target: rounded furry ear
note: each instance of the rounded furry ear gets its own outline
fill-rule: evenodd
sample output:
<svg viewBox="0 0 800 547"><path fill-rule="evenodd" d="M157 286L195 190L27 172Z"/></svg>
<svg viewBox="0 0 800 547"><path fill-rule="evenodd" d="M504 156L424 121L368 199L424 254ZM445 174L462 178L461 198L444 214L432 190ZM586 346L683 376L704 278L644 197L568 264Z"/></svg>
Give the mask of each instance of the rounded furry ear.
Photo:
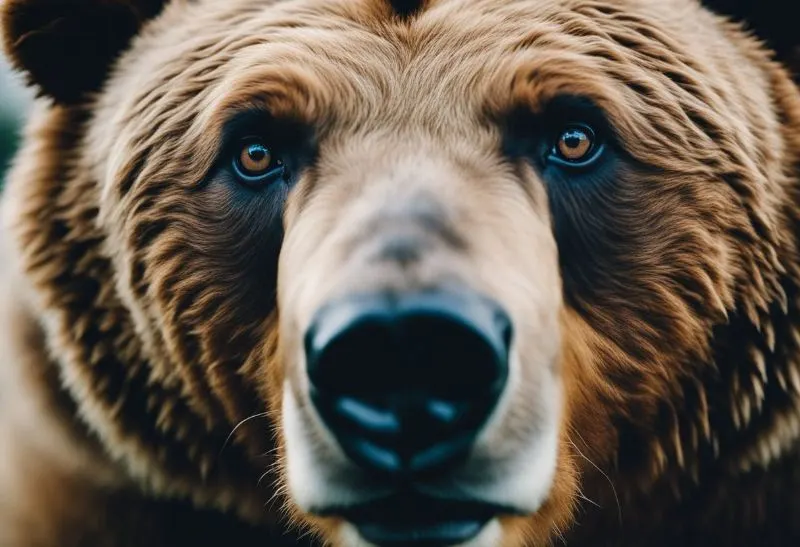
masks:
<svg viewBox="0 0 800 547"><path fill-rule="evenodd" d="M794 15L794 3L786 0L701 0L704 5L715 12L745 23L745 27L749 29L775 51L779 60L783 61L793 72L797 80L800 75L800 33L797 29L797 19Z"/></svg>
<svg viewBox="0 0 800 547"><path fill-rule="evenodd" d="M61 103L78 103L89 92L97 90L102 84L113 61L126 47L145 21L157 15L163 7L166 0L0 0L0 21L5 49L14 66L27 74L30 81L39 87L42 93Z"/></svg>

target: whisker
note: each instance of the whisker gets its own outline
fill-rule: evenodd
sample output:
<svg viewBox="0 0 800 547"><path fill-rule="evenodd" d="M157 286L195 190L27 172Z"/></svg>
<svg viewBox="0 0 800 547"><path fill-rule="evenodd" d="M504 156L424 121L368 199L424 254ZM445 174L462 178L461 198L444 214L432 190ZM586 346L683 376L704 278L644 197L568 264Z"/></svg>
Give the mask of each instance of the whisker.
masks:
<svg viewBox="0 0 800 547"><path fill-rule="evenodd" d="M233 436L240 426L249 421L253 419L260 418L264 418L268 416L268 412L262 412L248 417L240 421L232 430L226 439L218 455L221 456L224 450Z"/></svg>
<svg viewBox="0 0 800 547"><path fill-rule="evenodd" d="M611 487L616 503L618 510L618 518L620 526L622 526L623 519L622 518L622 510L618 495L615 487L609 476L597 465L590 459L582 453L582 452L572 440L567 439L579 455L597 470L608 482ZM585 441L578 431L573 432L586 444Z"/></svg>
<svg viewBox="0 0 800 547"><path fill-rule="evenodd" d="M259 478L257 482L257 488L259 488L263 479L270 475L270 471L269 469L263 473ZM270 502L271 502L275 495L275 493L274 492L272 498L271 496Z"/></svg>
<svg viewBox="0 0 800 547"><path fill-rule="evenodd" d="M593 505L598 508L601 508L601 505L588 497L585 494L582 490L578 489L578 497L583 500Z"/></svg>
<svg viewBox="0 0 800 547"><path fill-rule="evenodd" d="M280 451L279 447L275 446L266 451L261 454L260 453L260 457L268 457L273 456Z"/></svg>

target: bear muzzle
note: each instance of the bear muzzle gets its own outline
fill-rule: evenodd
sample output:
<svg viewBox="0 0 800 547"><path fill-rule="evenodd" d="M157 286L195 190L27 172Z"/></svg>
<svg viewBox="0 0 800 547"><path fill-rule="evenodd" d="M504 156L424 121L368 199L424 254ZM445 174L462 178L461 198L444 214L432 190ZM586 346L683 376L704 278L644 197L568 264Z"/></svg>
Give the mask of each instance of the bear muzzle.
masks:
<svg viewBox="0 0 800 547"><path fill-rule="evenodd" d="M544 244L535 257L509 249L507 234L523 225L531 233L526 245L548 237L547 226L532 213L522 219L499 222L499 216L482 214L486 200L472 199L467 192L451 195L465 179L446 172L406 178L407 184L392 184L392 177L374 177L374 183L349 192L345 206L335 207L335 196L349 187L346 182L328 180L325 201L310 201L290 215L281 269L281 304L286 377L281 405L288 491L299 510L309 515L335 518L341 525L341 544L414 547L495 545L502 540L500 517L528 515L539 510L548 498L555 475L561 408L557 322L543 321L557 315L559 300L546 289L555 279ZM497 211L509 209L496 202Z"/></svg>
<svg viewBox="0 0 800 547"><path fill-rule="evenodd" d="M462 461L495 406L507 380L512 330L509 315L493 300L470 291L433 290L424 292L395 295L391 293L355 294L326 305L318 313L305 337L306 360L311 386L311 396L318 412L345 452L352 460L369 471L384 475L387 480L409 481L420 475L440 472Z"/></svg>

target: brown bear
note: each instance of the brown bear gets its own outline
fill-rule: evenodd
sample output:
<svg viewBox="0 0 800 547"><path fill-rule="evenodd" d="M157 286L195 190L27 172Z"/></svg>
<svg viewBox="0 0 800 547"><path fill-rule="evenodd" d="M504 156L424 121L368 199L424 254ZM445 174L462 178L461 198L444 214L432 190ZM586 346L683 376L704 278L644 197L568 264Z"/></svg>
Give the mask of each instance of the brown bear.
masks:
<svg viewBox="0 0 800 547"><path fill-rule="evenodd" d="M268 545L316 543L347 547L546 546L799 545L800 525L800 95L787 66L798 41L779 24L746 28L691 0L284 0L5 0L0 6L5 50L40 93L2 196L0 311L0 546L7 547ZM713 3L736 15L745 3Z"/></svg>

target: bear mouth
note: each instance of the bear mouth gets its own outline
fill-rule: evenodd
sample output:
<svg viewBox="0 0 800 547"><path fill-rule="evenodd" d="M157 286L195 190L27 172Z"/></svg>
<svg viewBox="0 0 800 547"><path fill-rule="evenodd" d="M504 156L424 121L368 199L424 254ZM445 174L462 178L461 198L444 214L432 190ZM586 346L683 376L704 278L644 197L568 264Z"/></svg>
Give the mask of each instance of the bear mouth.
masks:
<svg viewBox="0 0 800 547"><path fill-rule="evenodd" d="M363 539L380 547L446 547L462 544L475 538L489 521L500 514L516 514L517 512L492 504L474 501L449 500L431 497L414 492L394 494L385 498L358 506L350 507L336 511L337 515L345 519L354 525Z"/></svg>

